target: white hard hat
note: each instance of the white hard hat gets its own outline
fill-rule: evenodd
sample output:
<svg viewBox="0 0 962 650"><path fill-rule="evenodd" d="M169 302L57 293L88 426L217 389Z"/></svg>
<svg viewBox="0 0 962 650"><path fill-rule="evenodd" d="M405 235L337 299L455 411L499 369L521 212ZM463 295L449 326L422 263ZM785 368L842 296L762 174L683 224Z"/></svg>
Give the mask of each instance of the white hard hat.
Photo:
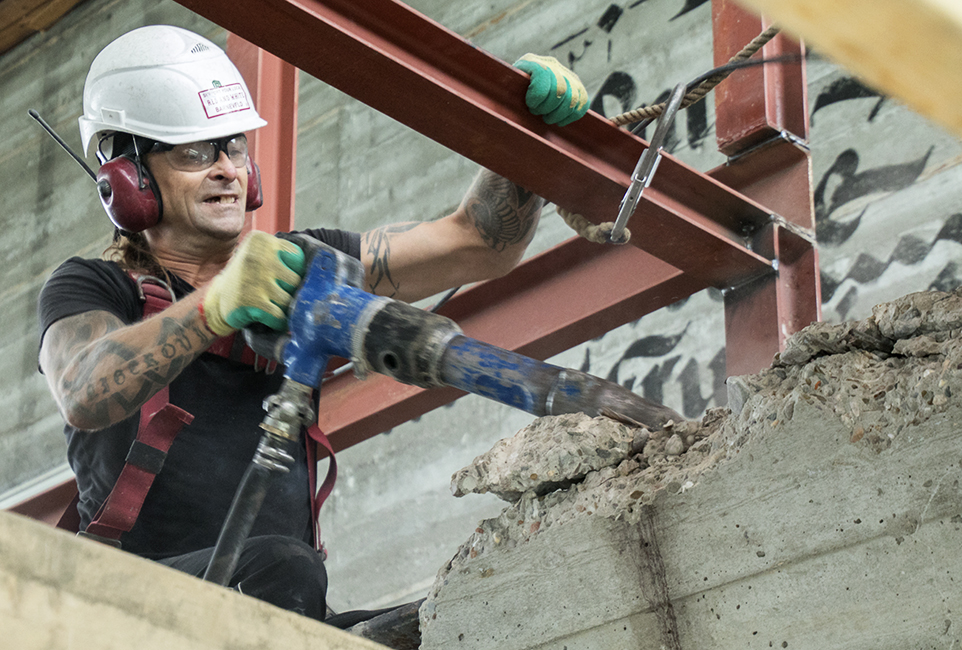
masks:
<svg viewBox="0 0 962 650"><path fill-rule="evenodd" d="M83 96L84 115L78 119L84 151L88 152L91 140L113 132L123 132L170 144L179 144L201 140L214 139L259 128L268 124L257 113L246 85L239 72L223 51L214 43L185 29L163 25L139 27L108 44L93 61L85 82Z"/></svg>

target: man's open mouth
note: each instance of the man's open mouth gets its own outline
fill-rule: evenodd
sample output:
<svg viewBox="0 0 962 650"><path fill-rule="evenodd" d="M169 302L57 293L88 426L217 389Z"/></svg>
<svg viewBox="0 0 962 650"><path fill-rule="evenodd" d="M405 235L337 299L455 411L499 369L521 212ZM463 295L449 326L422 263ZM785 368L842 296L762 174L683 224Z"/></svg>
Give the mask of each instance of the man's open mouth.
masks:
<svg viewBox="0 0 962 650"><path fill-rule="evenodd" d="M217 196L208 198L204 200L205 203L220 204L225 205L235 203L237 199L235 196L228 196Z"/></svg>

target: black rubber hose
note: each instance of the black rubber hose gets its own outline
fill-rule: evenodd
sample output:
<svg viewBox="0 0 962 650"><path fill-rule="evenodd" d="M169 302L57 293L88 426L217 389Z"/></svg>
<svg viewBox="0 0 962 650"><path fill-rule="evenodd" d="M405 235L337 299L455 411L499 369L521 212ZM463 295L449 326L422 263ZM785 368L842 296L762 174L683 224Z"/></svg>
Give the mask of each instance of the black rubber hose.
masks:
<svg viewBox="0 0 962 650"><path fill-rule="evenodd" d="M237 565L241 551L265 498L270 482L272 470L256 462L256 456L246 471L239 485L227 517L221 530L212 556L203 579L226 587Z"/></svg>

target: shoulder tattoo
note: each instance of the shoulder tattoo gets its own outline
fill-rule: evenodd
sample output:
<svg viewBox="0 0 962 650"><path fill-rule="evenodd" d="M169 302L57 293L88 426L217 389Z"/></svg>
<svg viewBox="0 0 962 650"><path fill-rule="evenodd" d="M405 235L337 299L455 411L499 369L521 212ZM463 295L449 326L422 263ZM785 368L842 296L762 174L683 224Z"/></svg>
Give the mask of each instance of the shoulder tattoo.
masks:
<svg viewBox="0 0 962 650"><path fill-rule="evenodd" d="M485 243L494 250L498 251L528 241L533 234L533 228L536 222L535 217L543 202L539 197L504 178L488 172L480 178L470 192L465 205L468 214Z"/></svg>

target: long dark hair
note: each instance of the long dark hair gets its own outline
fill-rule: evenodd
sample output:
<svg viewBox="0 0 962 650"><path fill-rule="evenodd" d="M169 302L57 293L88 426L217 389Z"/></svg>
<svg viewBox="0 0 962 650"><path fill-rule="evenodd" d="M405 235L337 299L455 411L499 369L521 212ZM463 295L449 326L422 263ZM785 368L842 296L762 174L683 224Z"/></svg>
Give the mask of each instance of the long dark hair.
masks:
<svg viewBox="0 0 962 650"><path fill-rule="evenodd" d="M130 233L117 229L114 234L114 240L103 253L103 259L117 263L125 271L146 275L150 275L169 280L167 272L150 250L148 242L142 233Z"/></svg>

